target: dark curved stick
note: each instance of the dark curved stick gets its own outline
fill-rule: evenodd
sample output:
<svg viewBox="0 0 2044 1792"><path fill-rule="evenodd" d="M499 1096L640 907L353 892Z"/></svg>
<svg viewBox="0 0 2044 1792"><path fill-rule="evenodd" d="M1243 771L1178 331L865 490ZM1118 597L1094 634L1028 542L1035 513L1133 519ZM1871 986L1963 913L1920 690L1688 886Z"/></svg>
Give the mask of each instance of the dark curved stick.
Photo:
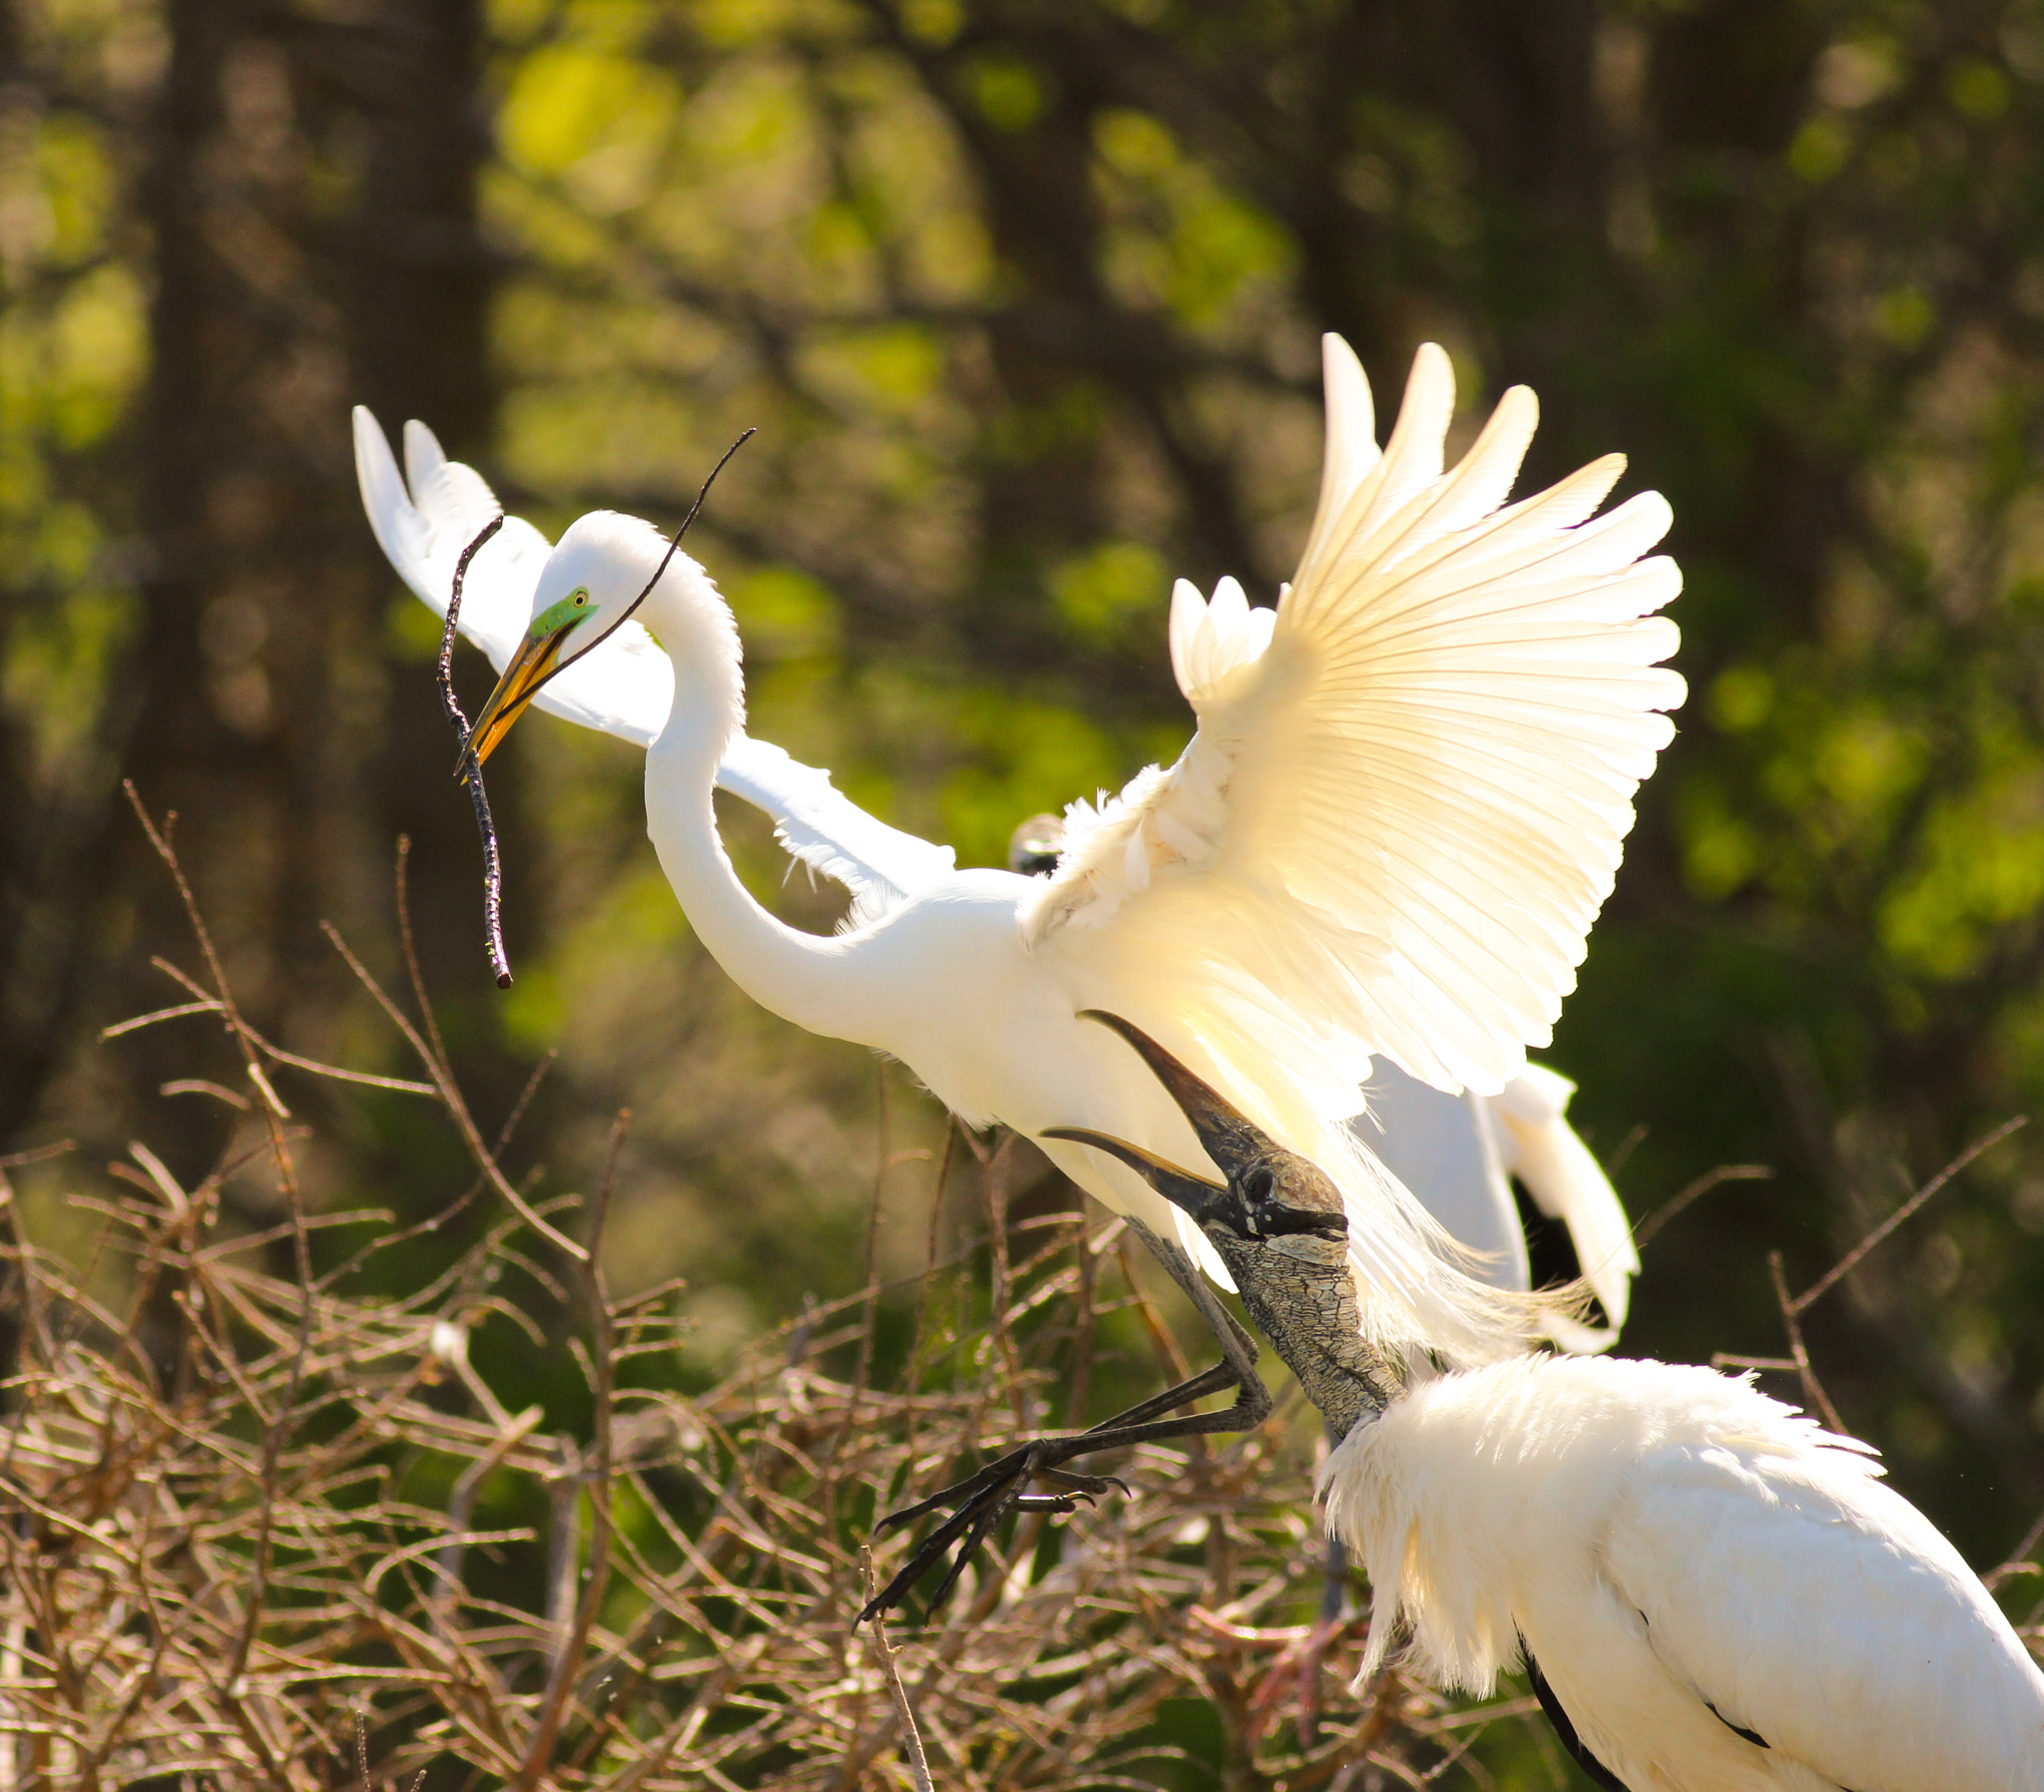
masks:
<svg viewBox="0 0 2044 1792"><path fill-rule="evenodd" d="M505 521L500 512L467 544L457 561L437 665L437 685L465 763L465 782L471 795L484 854L484 894L485 942L498 989L510 988L513 980L503 940L501 920L501 863L499 847L478 760L469 748L471 729L452 683L452 657L467 570L475 554L497 534Z"/></svg>
<svg viewBox="0 0 2044 1792"><path fill-rule="evenodd" d="M605 644L643 605L661 579L703 507L712 486L725 467L758 430L749 426L731 445L703 483L697 498L667 546L665 554L651 577L634 600L605 631L571 657L560 659L532 687L534 691Z"/></svg>

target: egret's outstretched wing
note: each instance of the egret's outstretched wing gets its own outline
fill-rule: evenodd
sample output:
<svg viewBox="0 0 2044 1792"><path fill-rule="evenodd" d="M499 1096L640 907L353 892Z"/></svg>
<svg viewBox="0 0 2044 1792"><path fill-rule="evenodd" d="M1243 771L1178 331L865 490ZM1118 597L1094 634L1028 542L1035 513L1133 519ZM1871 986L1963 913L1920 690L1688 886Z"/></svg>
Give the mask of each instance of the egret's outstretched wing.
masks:
<svg viewBox="0 0 2044 1792"><path fill-rule="evenodd" d="M1378 1052L1435 1089L1494 1094L1522 1069L1526 1046L1545 1043L1617 866L1636 788L1669 738L1683 680L1658 665L1675 650L1676 630L1654 615L1680 588L1674 565L1645 556L1669 526L1666 502L1649 493L1591 521L1624 464L1610 456L1529 500L1503 506L1536 422L1533 395L1514 387L1457 468L1442 473L1454 381L1444 352L1422 347L1388 445L1375 448L1367 383L1346 344L1326 338L1327 448L1319 506L1296 578L1274 611L1252 610L1232 579L1206 604L1184 583L1173 594L1173 664L1200 727L1174 767L1141 772L1113 802L1068 810L1065 856L1023 919L1023 943L1091 1005L1126 1016L1182 1056L1275 1137L1332 1172L1350 1200L1350 1248L1384 1344L1423 1340L1465 1363L1497 1354L1530 1309L1468 1277L1442 1273L1452 1247L1405 1190L1359 1154L1343 1121Z"/></svg>
<svg viewBox="0 0 2044 1792"><path fill-rule="evenodd" d="M797 762L777 746L740 734L729 745L718 771L718 785L766 812L774 822L776 838L789 855L847 887L856 898L846 924L861 926L955 869L955 851L886 825L859 808L833 786L827 771Z"/></svg>
<svg viewBox="0 0 2044 1792"><path fill-rule="evenodd" d="M1582 1274L1604 1308L1610 1326L1569 1342L1574 1349L1604 1349L1614 1342L1628 1315L1630 1283L1641 1265L1628 1217L1607 1175L1564 1117L1575 1085L1544 1067L1528 1064L1486 1108L1503 1170L1521 1181L1542 1213L1567 1225Z"/></svg>
<svg viewBox="0 0 2044 1792"><path fill-rule="evenodd" d="M1139 991L1167 978L1185 1031L1251 1081L1272 1056L1319 1081L1331 1115L1379 1051L1434 1088L1495 1093L1519 1071L1526 1046L1545 1043L1618 863L1636 788L1673 732L1665 713L1684 696L1682 678L1659 666L1677 646L1675 627L1654 615L1680 588L1673 563L1646 555L1670 522L1665 501L1647 493L1592 521L1624 463L1608 456L1542 494L1501 509L1535 426L1533 395L1514 387L1457 468L1441 472L1454 385L1445 353L1422 347L1390 443L1375 449L1366 381L1346 345L1326 338L1328 444L1320 503L1297 576L1274 612L1252 610L1232 580L1207 605L1185 584L1175 592L1170 636L1176 672L1201 725L1172 769L1147 771L1098 813L1082 804L1068 817L1066 853L1026 923L1033 949L1064 954Z"/></svg>
<svg viewBox="0 0 2044 1792"><path fill-rule="evenodd" d="M740 734L721 763L718 784L766 813L789 854L852 891L854 923L874 918L955 867L954 853L875 820L835 789L827 772L797 762L776 746ZM362 498L376 539L400 577L435 614L445 617L458 554L502 507L474 469L446 459L429 428L414 420L404 430L409 491L372 414L358 405L353 414L356 463ZM541 689L535 705L570 720L647 746L666 723L673 692L672 665L640 624L628 622L596 650L575 662ZM522 519L507 517L499 534L476 555L466 579L459 628L500 670L508 663L529 623L534 589L550 549L543 535Z"/></svg>
<svg viewBox="0 0 2044 1792"><path fill-rule="evenodd" d="M353 410L356 468L364 506L378 542L400 577L438 616L446 616L458 555L501 507L486 483L467 465L447 460L430 430L416 420L405 425L406 479L401 480L381 428L365 407ZM629 621L599 648L570 665L539 691L535 707L646 747L665 726L673 695L673 667L641 625ZM551 546L533 525L508 515L501 530L474 558L465 581L459 631L481 649L501 672L531 621L531 599Z"/></svg>

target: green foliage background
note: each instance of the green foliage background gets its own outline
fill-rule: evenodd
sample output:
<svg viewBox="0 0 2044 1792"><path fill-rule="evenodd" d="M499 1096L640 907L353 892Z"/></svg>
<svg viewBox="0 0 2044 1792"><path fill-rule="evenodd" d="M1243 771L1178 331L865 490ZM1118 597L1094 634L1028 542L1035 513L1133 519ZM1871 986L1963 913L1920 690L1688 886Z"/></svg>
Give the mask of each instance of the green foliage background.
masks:
<svg viewBox="0 0 2044 1792"><path fill-rule="evenodd" d="M741 427L762 432L720 487L697 544L741 619L755 731L820 764L876 812L997 863L1012 824L1175 751L1188 726L1161 646L1170 577L1237 575L1270 602L1302 535L1318 471L1317 332L1347 333L1389 409L1419 339L1450 347L1470 429L1507 382L1532 383L1546 415L1529 480L1617 447L1674 505L1689 701L1548 1061L1582 1082L1575 1113L1639 1214L1725 1161L1777 1170L1706 1195L1650 1249L1626 1347L1677 1358L1779 1350L1766 1252L1803 1283L1971 1137L2044 1100L2044 7L1984 0L1259 0L1219 8L1170 0L0 0L0 1149L156 1127L167 1154L213 1148L201 1120L139 1114L173 1047L94 1044L106 1021L175 998L145 967L172 933L113 795L121 773L185 814L183 843L266 1028L323 1057L383 1052L311 924L328 915L387 967L391 836L414 835L422 938L456 1052L504 1110L538 1054L562 1054L536 1120L558 1182L587 1175L616 1105L639 1113L618 1277L690 1274L706 1362L761 1323L855 1284L880 1123L873 1063L754 1012L698 950L643 841L634 753L541 718L520 731L503 784L517 988L497 999L474 944L475 858L426 676L435 631L381 565L353 503L344 406L423 418L547 530L600 502L670 519ZM1998 1560L2044 1499L2044 1132L1987 1155L1812 1320L1812 1343L1845 1416L1977 1561ZM423 1199L430 1153L396 1099L351 1108L319 1199ZM764 828L732 815L742 866L786 915L827 927L833 904L782 873ZM916 1262L927 1171L888 1171L887 1261ZM941 1120L895 1076L889 1148L934 1148ZM41 1167L26 1184L54 1225L70 1169Z"/></svg>

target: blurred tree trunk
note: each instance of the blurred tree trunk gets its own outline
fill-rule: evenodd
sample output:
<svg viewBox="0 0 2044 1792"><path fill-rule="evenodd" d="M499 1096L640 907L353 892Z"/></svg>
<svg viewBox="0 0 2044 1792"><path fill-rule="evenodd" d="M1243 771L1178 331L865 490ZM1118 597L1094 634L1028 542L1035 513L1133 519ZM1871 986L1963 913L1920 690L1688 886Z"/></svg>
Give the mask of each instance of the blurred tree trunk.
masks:
<svg viewBox="0 0 2044 1792"><path fill-rule="evenodd" d="M373 45L361 60L359 98L372 127L358 211L343 235L353 385L348 398L372 409L402 460L401 429L407 418L425 421L453 458L476 459L491 437L496 391L488 349L488 305L494 269L478 228L477 173L490 148L490 130L476 87L483 25L479 0L385 0ZM364 869L377 883L373 906L384 906L393 842L400 833L411 840L409 883L414 931L428 982L469 1011L461 1033L478 1047L498 1038L495 991L482 958L480 858L469 805L450 776L454 750L428 661L390 657L373 764L376 835ZM369 624L380 636L387 603L413 605L375 549L360 513L351 472L345 477L348 540L369 566ZM530 853L511 850L507 862L507 922L515 958L535 916ZM490 765L490 792L498 826L508 839L520 835L516 753L504 753ZM466 648L455 659L468 714L475 714L490 685L489 668Z"/></svg>
<svg viewBox="0 0 2044 1792"><path fill-rule="evenodd" d="M481 439L490 411L483 320L487 276L475 224L477 11L471 0L391 3L345 27L228 0L171 0L171 54L151 137L141 203L156 250L151 377L139 444L142 517L151 557L137 667L142 690L124 760L151 810L179 812L177 842L249 1017L263 1031L318 1049L332 1033L345 988L318 921L387 932L390 834L405 827L422 841L413 887L428 949L475 953L475 851L446 769L452 753L424 666L389 666L384 610L392 582L358 510L346 427L350 400L379 401L386 422L430 410L458 448ZM135 913L129 1005L174 999L170 984L144 968L152 951L190 963L190 934L173 894L132 827L122 826L120 880ZM178 1076L190 1039L169 1031L139 1037L148 1075ZM195 1113L177 1161L195 1173L219 1131L213 1116Z"/></svg>
<svg viewBox="0 0 2044 1792"><path fill-rule="evenodd" d="M87 930L77 925L76 908L51 901L52 882L76 885L68 863L77 849L71 805L54 803L37 786L32 718L11 705L0 704L0 1148L17 1137L48 1078L68 1000L86 944ZM25 139L27 110L42 107L45 98L24 53L23 36L15 0L0 0L0 154ZM0 576L0 663L33 605L50 602L53 596L11 569ZM12 255L0 261L0 307L17 303Z"/></svg>

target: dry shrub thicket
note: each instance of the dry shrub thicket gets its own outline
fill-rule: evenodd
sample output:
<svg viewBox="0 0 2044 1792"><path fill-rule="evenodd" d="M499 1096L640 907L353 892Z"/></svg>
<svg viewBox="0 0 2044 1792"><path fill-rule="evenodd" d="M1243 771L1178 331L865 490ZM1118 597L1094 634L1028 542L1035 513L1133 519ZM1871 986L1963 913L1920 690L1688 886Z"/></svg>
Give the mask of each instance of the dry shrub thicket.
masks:
<svg viewBox="0 0 2044 1792"><path fill-rule="evenodd" d="M1140 1451L1121 1469L1137 1493L1059 1526L1026 1514L925 1629L852 1630L849 1617L909 1541L894 1535L863 1560L873 1516L935 1487L983 1452L1083 1410L1102 1322L1133 1308L1171 1375L1175 1348L1098 1213L1002 1224L1003 1151L959 1162L987 1228L920 1278L908 1364L891 1386L870 1386L877 1287L816 1308L762 1341L720 1385L690 1398L676 1388L674 1287L611 1299L594 1253L611 1190L536 1205L501 1168L513 1126L486 1142L458 1092L415 971L408 1010L335 942L419 1062L420 1080L368 1079L284 1055L245 1024L195 907L200 973L171 969L189 999L163 1014L214 1017L240 1059L240 1089L196 1078L178 1089L237 1110L236 1145L191 1189L139 1144L111 1193L74 1196L99 1224L89 1259L67 1262L20 1233L19 1204L0 1173L0 1216L20 1339L0 1450L0 1789L52 1786L732 1788L1151 1786L1187 1782L1180 1739L1204 1709L1219 1714L1224 1785L1342 1790L1488 1779L1465 1751L1491 1722L1540 1721L1527 1698L1462 1711L1388 1671L1356 1699L1343 1692L1361 1621L1309 1632L1319 1573L1297 1395L1255 1435L1209 1448ZM305 1213L295 1167L305 1133L276 1090L281 1069L401 1089L437 1104L473 1157L474 1182L435 1220L403 1230L375 1212ZM494 1314L567 1347L580 1371L583 1415L507 1409L467 1356L470 1330ZM452 1266L378 1299L349 1293L371 1268L403 1267L407 1243L478 1201L501 1215ZM270 1232L222 1229L222 1182L254 1159L273 1175L287 1218ZM87 1291L113 1258L126 1263L118 1306ZM356 1248L314 1253L319 1226ZM151 829L168 871L186 888L168 841Z"/></svg>

